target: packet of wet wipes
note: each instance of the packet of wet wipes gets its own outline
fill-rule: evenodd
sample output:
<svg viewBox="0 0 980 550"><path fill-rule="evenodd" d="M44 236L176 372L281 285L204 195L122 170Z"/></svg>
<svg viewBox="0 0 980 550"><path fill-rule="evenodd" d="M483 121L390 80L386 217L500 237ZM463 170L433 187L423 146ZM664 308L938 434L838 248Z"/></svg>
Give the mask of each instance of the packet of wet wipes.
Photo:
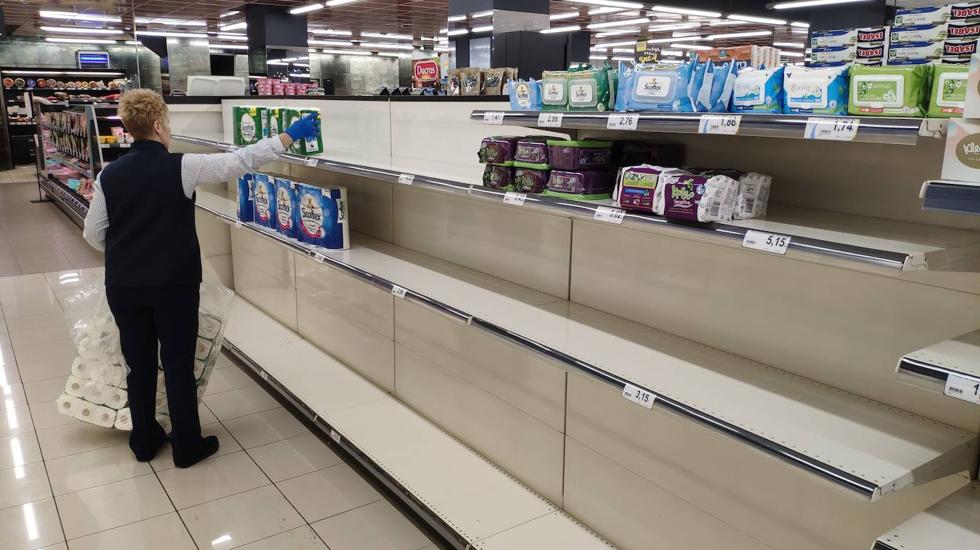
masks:
<svg viewBox="0 0 980 550"><path fill-rule="evenodd" d="M787 66L784 70L784 114L813 114L842 115L847 112L848 84L848 66L818 68Z"/></svg>
<svg viewBox="0 0 980 550"><path fill-rule="evenodd" d="M759 69L747 68L740 71L736 78L732 97L731 112L760 112L781 113L783 100L783 74L784 70L781 66L774 69Z"/></svg>
<svg viewBox="0 0 980 550"><path fill-rule="evenodd" d="M850 69L850 95L848 113L856 115L906 116L924 116L929 81L932 69L932 65L867 66L854 64Z"/></svg>

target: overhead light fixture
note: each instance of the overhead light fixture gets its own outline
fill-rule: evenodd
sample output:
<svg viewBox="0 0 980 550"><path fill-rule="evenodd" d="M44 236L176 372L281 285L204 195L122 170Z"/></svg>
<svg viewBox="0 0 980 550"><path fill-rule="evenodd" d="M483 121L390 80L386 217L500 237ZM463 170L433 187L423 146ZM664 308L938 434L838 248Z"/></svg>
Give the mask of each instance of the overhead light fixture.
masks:
<svg viewBox="0 0 980 550"><path fill-rule="evenodd" d="M242 12L235 10L231 11L225 12L219 15L219 18L224 18L239 14Z"/></svg>
<svg viewBox="0 0 980 550"><path fill-rule="evenodd" d="M312 4L290 9L289 12L290 14L295 15L302 14L322 9L325 7L323 3L316 3Z"/></svg>
<svg viewBox="0 0 980 550"><path fill-rule="evenodd" d="M801 52L783 51L781 51L780 54L781 56L790 57L804 57L805 54Z"/></svg>
<svg viewBox="0 0 980 550"><path fill-rule="evenodd" d="M707 23L711 26L727 26L744 25L748 23L745 21L731 20L719 19L721 20L715 19L717 20L712 20Z"/></svg>
<svg viewBox="0 0 980 550"><path fill-rule="evenodd" d="M220 33L216 35L218 39L237 41L247 41L248 39L246 35L236 34L224 34Z"/></svg>
<svg viewBox="0 0 980 550"><path fill-rule="evenodd" d="M643 9L644 5L640 3L634 2L614 0L569 0L570 3L591 5L605 7L613 7L629 9Z"/></svg>
<svg viewBox="0 0 980 550"><path fill-rule="evenodd" d="M494 15L494 10L487 10L485 11L477 12L470 14L470 19L476 19L485 17L489 17Z"/></svg>
<svg viewBox="0 0 980 550"><path fill-rule="evenodd" d="M791 26L794 27L800 28L804 28L808 29L811 25L807 22L803 22L795 21L790 23Z"/></svg>
<svg viewBox="0 0 980 550"><path fill-rule="evenodd" d="M870 1L868 0L798 0L800 1L779 2L772 4L772 8L777 10L784 9L792 9L840 4L848 3L863 2Z"/></svg>
<svg viewBox="0 0 980 550"><path fill-rule="evenodd" d="M185 38L208 38L208 34L171 31L161 31L141 30L137 30L136 33L138 35L164 37Z"/></svg>
<svg viewBox="0 0 980 550"><path fill-rule="evenodd" d="M595 34L595 38L601 38L613 36L617 36L635 34L639 34L642 30L639 28L634 28L632 29L628 29L613 31L609 31Z"/></svg>
<svg viewBox="0 0 980 550"><path fill-rule="evenodd" d="M341 55L371 56L371 52L360 50L340 50L324 49L320 52L324 54Z"/></svg>
<svg viewBox="0 0 980 550"><path fill-rule="evenodd" d="M701 39L701 33L683 32L676 32L671 33L672 38L694 38Z"/></svg>
<svg viewBox="0 0 980 550"><path fill-rule="evenodd" d="M338 46L354 46L353 42L349 41L332 40L314 39L308 39L308 45Z"/></svg>
<svg viewBox="0 0 980 550"><path fill-rule="evenodd" d="M617 57L612 57L611 60L616 61L622 61L631 62L635 60L631 57L615 56Z"/></svg>
<svg viewBox="0 0 980 550"><path fill-rule="evenodd" d="M464 21L467 19L467 15L463 14L465 15L458 15L448 16L447 21L451 22L455 22Z"/></svg>
<svg viewBox="0 0 980 550"><path fill-rule="evenodd" d="M750 31L735 33L712 34L706 37L709 40L733 38L744 38L751 37L768 36L772 35L772 31L764 30L759 31Z"/></svg>
<svg viewBox="0 0 980 550"><path fill-rule="evenodd" d="M573 12L568 12L550 15L549 19L553 21L579 17L579 11L571 11Z"/></svg>
<svg viewBox="0 0 980 550"><path fill-rule="evenodd" d="M670 56L680 56L684 55L684 52L680 50L670 50L664 49L660 51L661 55Z"/></svg>
<svg viewBox="0 0 980 550"><path fill-rule="evenodd" d="M40 29L45 31L52 32L79 34L95 34L110 35L123 34L123 30L113 29L101 29L78 27L63 27L41 26Z"/></svg>
<svg viewBox="0 0 980 550"><path fill-rule="evenodd" d="M290 78L291 77L300 78L310 78L310 74L308 73L289 73Z"/></svg>
<svg viewBox="0 0 980 550"><path fill-rule="evenodd" d="M785 25L789 23L785 20L781 19L735 14L729 14L726 18L733 20L774 25Z"/></svg>
<svg viewBox="0 0 980 550"><path fill-rule="evenodd" d="M467 29L456 29L454 30L446 32L447 36L456 36L468 34L470 31Z"/></svg>
<svg viewBox="0 0 980 550"><path fill-rule="evenodd" d="M167 26L185 26L206 27L208 22L201 20L184 20L168 18L136 17L135 19L135 23L148 25L153 24Z"/></svg>
<svg viewBox="0 0 980 550"><path fill-rule="evenodd" d="M622 41L618 42L600 43L594 46L594 49L606 49L610 48L635 45L636 41Z"/></svg>
<svg viewBox="0 0 980 550"><path fill-rule="evenodd" d="M591 9L587 12L589 16L593 16L611 14L617 13L625 11L625 8L603 7Z"/></svg>
<svg viewBox="0 0 980 550"><path fill-rule="evenodd" d="M471 28L469 32L475 33L479 33L492 32L494 27L491 25L487 25L485 26L480 26ZM448 33L451 35L453 33Z"/></svg>
<svg viewBox="0 0 980 550"><path fill-rule="evenodd" d="M327 29L312 29L309 31L313 34L329 35L340 36L350 36L353 34L352 31L347 30Z"/></svg>
<svg viewBox="0 0 980 550"><path fill-rule="evenodd" d="M791 33L794 34L809 34L809 29L805 28L791 28Z"/></svg>
<svg viewBox="0 0 980 550"><path fill-rule="evenodd" d="M310 67L310 64L306 63L293 63L293 66L308 68Z"/></svg>
<svg viewBox="0 0 980 550"><path fill-rule="evenodd" d="M128 45L141 46L143 45L142 42L135 40L132 40L124 42Z"/></svg>
<svg viewBox="0 0 980 550"><path fill-rule="evenodd" d="M388 52L380 52L376 55L386 57L407 58L411 58L411 54L406 53Z"/></svg>
<svg viewBox="0 0 980 550"><path fill-rule="evenodd" d="M671 37L665 38L651 39L647 40L647 43L652 44L670 43L698 41L699 40L706 40L710 38L694 35L696 36L680 37Z"/></svg>
<svg viewBox="0 0 980 550"><path fill-rule="evenodd" d="M672 13L676 14L709 17L721 17L722 13L718 12L677 7L659 5L655 5L651 9L656 12Z"/></svg>
<svg viewBox="0 0 980 550"><path fill-rule="evenodd" d="M288 65L289 63L281 59L273 59L271 60L267 60L266 63L268 65Z"/></svg>
<svg viewBox="0 0 980 550"><path fill-rule="evenodd" d="M413 36L406 34L383 33L375 32L361 32L360 37L380 38L394 40L413 40Z"/></svg>
<svg viewBox="0 0 980 550"><path fill-rule="evenodd" d="M700 22L691 22L689 23L675 23L663 25L654 25L647 28L648 31L653 32L659 32L677 30L696 28L702 27Z"/></svg>
<svg viewBox="0 0 980 550"><path fill-rule="evenodd" d="M112 16L100 14L91 14L70 12L46 10L39 10L39 16L43 18L48 18L65 20L84 21L110 22L115 23L121 23L122 19L118 16Z"/></svg>
<svg viewBox="0 0 980 550"><path fill-rule="evenodd" d="M246 29L248 24L244 21L240 21L242 22L237 22L229 25L223 26L219 26L219 30L224 32L225 31L230 31L242 29Z"/></svg>
<svg viewBox="0 0 980 550"><path fill-rule="evenodd" d="M804 43L788 42L780 42L776 41L778 42L773 42L773 46L802 49L806 47Z"/></svg>
<svg viewBox="0 0 980 550"><path fill-rule="evenodd" d="M57 43L86 44L116 44L118 41L106 39L94 39L67 37L48 37L44 39L48 42ZM11 71L4 71L9 73Z"/></svg>
<svg viewBox="0 0 980 550"><path fill-rule="evenodd" d="M568 25L570 26L553 27L546 29L540 31L541 34L551 34L569 32L573 32L582 30L582 27L579 25Z"/></svg>
<svg viewBox="0 0 980 550"><path fill-rule="evenodd" d="M412 45L408 44L386 43L362 42L358 45L365 48L388 49L392 49L411 50L415 48Z"/></svg>
<svg viewBox="0 0 980 550"><path fill-rule="evenodd" d="M614 53L633 53L635 49L625 48L615 48L611 50Z"/></svg>
<svg viewBox="0 0 980 550"><path fill-rule="evenodd" d="M644 17L634 19L596 23L589 24L586 28L593 29L611 28L614 27L636 25L649 23L651 19Z"/></svg>
<svg viewBox="0 0 980 550"><path fill-rule="evenodd" d="M327 7L333 7L348 4L358 0L329 0L323 4Z"/></svg>
<svg viewBox="0 0 980 550"><path fill-rule="evenodd" d="M669 45L672 48L686 50L696 50L701 51L714 49L712 47L708 46L693 44L674 43Z"/></svg>
<svg viewBox="0 0 980 550"><path fill-rule="evenodd" d="M239 44L217 44L211 43L209 45L209 49L217 49L240 50L248 50L248 46Z"/></svg>

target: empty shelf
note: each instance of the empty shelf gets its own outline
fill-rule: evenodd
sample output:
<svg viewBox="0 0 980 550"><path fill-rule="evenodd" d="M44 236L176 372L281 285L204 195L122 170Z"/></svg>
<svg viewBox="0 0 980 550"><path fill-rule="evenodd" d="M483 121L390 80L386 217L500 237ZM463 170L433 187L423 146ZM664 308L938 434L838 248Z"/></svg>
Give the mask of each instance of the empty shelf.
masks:
<svg viewBox="0 0 980 550"><path fill-rule="evenodd" d="M980 482L975 482L909 519L887 534L879 538L874 546L874 550L963 550L980 548Z"/></svg>
<svg viewBox="0 0 980 550"><path fill-rule="evenodd" d="M933 210L963 214L980 215L980 183L948 180L932 180L924 183L920 195L923 200L923 208L927 210Z"/></svg>
<svg viewBox="0 0 980 550"><path fill-rule="evenodd" d="M231 349L257 368L261 377L284 389L286 394L337 442L359 460L366 460L365 467L384 476L382 482L409 497L407 504L423 507L423 515L431 515L436 524L450 529L459 548L477 547L499 533L510 532L541 517L557 516L544 526L556 540L576 541L575 548L583 550L610 548L608 544L583 526L561 514L556 506L534 493L482 457L290 330L242 299L235 299L225 337ZM524 534L518 531L509 537L507 549L538 550L540 529L533 529Z"/></svg>
<svg viewBox="0 0 980 550"><path fill-rule="evenodd" d="M929 346L906 355L899 361L898 372L909 381L933 391L980 405L980 390L974 386L980 384L980 329L967 334Z"/></svg>

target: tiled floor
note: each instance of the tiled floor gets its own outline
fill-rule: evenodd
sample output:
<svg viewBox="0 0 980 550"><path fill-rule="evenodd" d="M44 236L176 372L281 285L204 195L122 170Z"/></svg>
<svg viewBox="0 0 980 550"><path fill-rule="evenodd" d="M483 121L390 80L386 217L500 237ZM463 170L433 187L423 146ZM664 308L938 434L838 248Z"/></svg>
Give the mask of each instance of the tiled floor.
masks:
<svg viewBox="0 0 980 550"><path fill-rule="evenodd" d="M25 166L9 171L0 172L0 277L95 267L103 264L102 255L88 246L81 236L80 230L52 203L33 204L29 201L38 198L35 167Z"/></svg>
<svg viewBox="0 0 980 550"><path fill-rule="evenodd" d="M174 469L167 447L151 464L137 463L129 452L125 433L87 425L58 414L54 402L64 384L74 352L62 316L62 301L98 275L97 269L80 270L0 278L0 488L0 547L7 549L202 549L207 548L371 550L404 550L435 549L431 542L363 479L226 357L218 362L200 410L205 433L217 435L222 443L219 454L187 470Z"/></svg>

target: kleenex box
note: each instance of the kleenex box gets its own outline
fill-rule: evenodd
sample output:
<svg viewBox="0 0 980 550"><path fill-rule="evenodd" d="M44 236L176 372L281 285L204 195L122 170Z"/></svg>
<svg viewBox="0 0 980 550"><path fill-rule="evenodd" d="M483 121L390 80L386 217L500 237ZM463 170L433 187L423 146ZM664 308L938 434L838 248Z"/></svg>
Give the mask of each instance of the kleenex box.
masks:
<svg viewBox="0 0 980 550"><path fill-rule="evenodd" d="M974 54L971 58L969 66L969 72L967 78L965 104L962 116L965 118L980 118L980 89L977 88L980 86L980 56Z"/></svg>
<svg viewBox="0 0 980 550"><path fill-rule="evenodd" d="M347 189L342 187L323 188L299 183L298 199L299 221L297 234L301 242L331 249L350 249L349 228L347 210Z"/></svg>
<svg viewBox="0 0 980 550"><path fill-rule="evenodd" d="M965 119L949 119L941 179L976 182L980 182L980 123Z"/></svg>

